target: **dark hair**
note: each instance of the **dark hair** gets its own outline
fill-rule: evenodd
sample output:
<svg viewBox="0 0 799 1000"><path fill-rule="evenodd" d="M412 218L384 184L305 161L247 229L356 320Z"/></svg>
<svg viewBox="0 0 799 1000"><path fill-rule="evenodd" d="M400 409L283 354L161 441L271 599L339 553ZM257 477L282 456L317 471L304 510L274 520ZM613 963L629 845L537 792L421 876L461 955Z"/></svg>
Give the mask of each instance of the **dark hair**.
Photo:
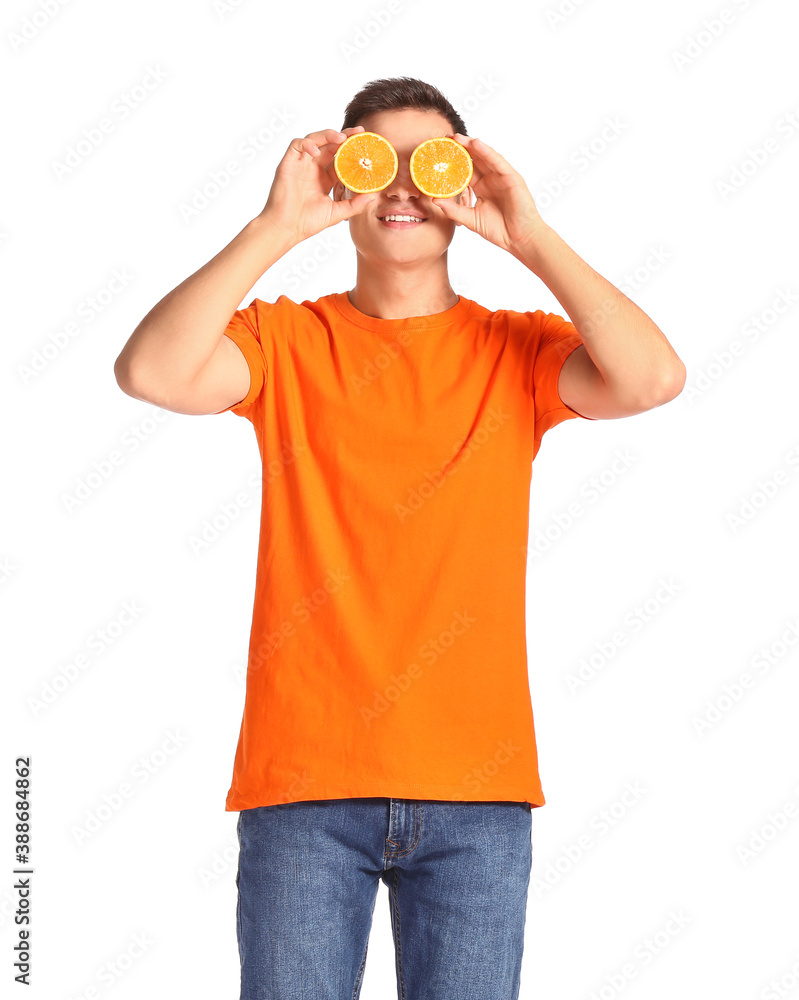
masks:
<svg viewBox="0 0 799 1000"><path fill-rule="evenodd" d="M342 129L351 127L361 124L361 119L375 113L391 110L401 110L411 108L439 113L448 120L453 132L468 135L465 124L456 110L443 94L434 86L415 78L404 76L370 81L355 95L346 107Z"/></svg>

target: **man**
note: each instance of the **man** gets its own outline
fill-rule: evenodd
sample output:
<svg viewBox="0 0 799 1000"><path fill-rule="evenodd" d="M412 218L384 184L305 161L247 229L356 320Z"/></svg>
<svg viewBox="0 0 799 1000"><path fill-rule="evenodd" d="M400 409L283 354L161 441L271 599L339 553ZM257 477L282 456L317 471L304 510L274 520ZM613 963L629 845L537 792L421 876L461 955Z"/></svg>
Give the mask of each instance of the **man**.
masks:
<svg viewBox="0 0 799 1000"><path fill-rule="evenodd" d="M379 879L388 885L399 991L406 1000L507 1000L518 997L531 852L531 808L543 806L527 671L524 597L531 469L544 431L569 418L606 419L638 414L675 398L684 384L685 368L658 327L623 294L584 263L540 217L523 178L497 151L473 136L441 92L420 80L405 78L372 81L350 102L341 133L328 128L291 141L279 166L264 210L220 253L158 303L134 332L114 366L120 386L129 394L183 414L235 412L253 422L264 466L261 525L244 713L226 808L239 814L238 925L243 998L358 997ZM459 224L520 260L552 290L573 322L553 314L489 310L454 292L448 280L447 249ZM298 304L285 296L237 309L248 289L295 244L345 219L358 254L355 288ZM394 182L375 195L351 194L333 175L332 157L346 135L374 130L394 144L400 163ZM453 199L428 199L410 182L409 155L423 140L447 134L463 144L475 162L471 186ZM387 214L421 218L400 227L384 221Z"/></svg>

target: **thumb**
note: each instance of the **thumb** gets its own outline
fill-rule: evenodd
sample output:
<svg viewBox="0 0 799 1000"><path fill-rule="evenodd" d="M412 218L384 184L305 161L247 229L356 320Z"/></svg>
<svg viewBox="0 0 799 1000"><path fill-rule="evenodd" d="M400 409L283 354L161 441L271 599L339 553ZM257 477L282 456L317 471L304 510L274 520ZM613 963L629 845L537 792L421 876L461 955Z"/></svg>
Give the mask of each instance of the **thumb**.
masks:
<svg viewBox="0 0 799 1000"><path fill-rule="evenodd" d="M453 198L433 198L432 203L441 210L445 216L459 225L465 225L469 226L469 220L473 214L473 210L459 204L455 202Z"/></svg>
<svg viewBox="0 0 799 1000"><path fill-rule="evenodd" d="M361 193L355 195L351 198L347 198L334 202L334 213L338 216L337 221L345 221L358 214L371 204L377 201L377 196L373 193Z"/></svg>

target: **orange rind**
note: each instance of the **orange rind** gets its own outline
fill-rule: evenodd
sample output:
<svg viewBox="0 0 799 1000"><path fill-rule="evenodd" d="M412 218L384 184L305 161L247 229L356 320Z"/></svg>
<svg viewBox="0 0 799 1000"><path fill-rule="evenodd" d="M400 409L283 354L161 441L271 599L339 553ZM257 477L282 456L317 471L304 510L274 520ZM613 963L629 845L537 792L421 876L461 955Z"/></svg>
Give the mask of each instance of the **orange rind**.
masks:
<svg viewBox="0 0 799 1000"><path fill-rule="evenodd" d="M416 147L410 157L410 172L413 183L426 196L437 198L447 198L456 196L468 186L473 174L473 161L465 147L453 139L446 137L438 137L426 140Z"/></svg>
<svg viewBox="0 0 799 1000"><path fill-rule="evenodd" d="M350 135L338 148L333 161L335 173L343 185L355 193L370 193L382 190L395 179L398 169L398 158L395 149L388 140L376 133L367 131Z"/></svg>

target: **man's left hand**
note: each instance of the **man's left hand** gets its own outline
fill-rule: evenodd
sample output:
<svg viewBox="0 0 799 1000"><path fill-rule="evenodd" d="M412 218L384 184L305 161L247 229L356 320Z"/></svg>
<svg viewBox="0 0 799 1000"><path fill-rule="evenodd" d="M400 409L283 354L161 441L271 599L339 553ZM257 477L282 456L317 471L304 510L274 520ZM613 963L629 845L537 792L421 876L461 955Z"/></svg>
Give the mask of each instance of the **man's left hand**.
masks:
<svg viewBox="0 0 799 1000"><path fill-rule="evenodd" d="M465 226L501 248L511 252L534 239L536 233L544 224L523 178L502 156L480 139L456 133L448 136L464 146L472 158L474 170L470 183L461 195L464 204L458 204L455 197L432 199L432 203L446 216L457 224ZM476 200L471 208L472 194Z"/></svg>

